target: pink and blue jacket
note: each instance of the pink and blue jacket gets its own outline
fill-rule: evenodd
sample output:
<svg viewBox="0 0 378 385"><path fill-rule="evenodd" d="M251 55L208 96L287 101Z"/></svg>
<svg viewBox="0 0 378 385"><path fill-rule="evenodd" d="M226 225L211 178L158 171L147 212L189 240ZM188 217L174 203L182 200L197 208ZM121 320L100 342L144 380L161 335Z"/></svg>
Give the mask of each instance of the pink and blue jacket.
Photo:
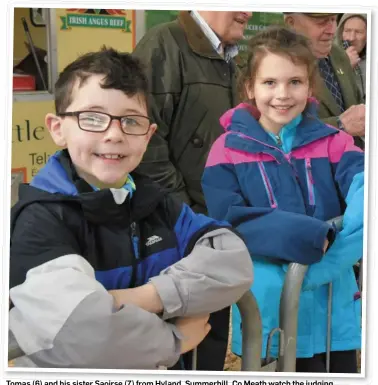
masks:
<svg viewBox="0 0 378 385"><path fill-rule="evenodd" d="M252 290L258 302L262 318L264 339L262 357L266 354L267 337L270 331L279 325L279 302L288 262L294 262L310 265L304 281L299 307L297 357L310 357L326 350L328 282L333 282L332 340L331 350L350 350L359 348L361 344L360 315L360 302L353 266L362 256L363 242L364 154L354 144L351 136L321 122L316 115L316 101L310 100L306 109L303 113L281 129L278 140L262 128L258 121L259 112L250 104L242 104L224 114L220 119L225 131L212 146L202 180L202 184L209 215L216 219L228 221L242 234L254 261L255 279ZM241 324L240 315L235 305L233 309L233 334L232 349L234 353L241 355ZM332 226L325 221L344 214L343 229L335 235ZM278 356L278 338L274 338L272 346L271 356ZM323 257L323 248L327 237L333 241Z"/></svg>

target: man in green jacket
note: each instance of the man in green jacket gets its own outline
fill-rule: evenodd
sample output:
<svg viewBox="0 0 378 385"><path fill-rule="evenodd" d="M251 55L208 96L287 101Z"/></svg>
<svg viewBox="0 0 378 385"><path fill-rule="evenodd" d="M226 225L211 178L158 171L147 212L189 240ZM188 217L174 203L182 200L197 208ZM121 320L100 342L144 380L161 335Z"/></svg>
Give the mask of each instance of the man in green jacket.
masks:
<svg viewBox="0 0 378 385"><path fill-rule="evenodd" d="M136 47L133 54L145 63L150 85L150 104L151 116L158 128L151 140L138 171L152 178L176 194L195 211L201 213L207 212L201 186L201 178L211 145L223 132L218 120L223 113L237 104L237 90L236 84L237 68L234 59L238 53L237 42L243 38L245 28L251 13L247 12L193 11L181 11L176 21L156 26L148 31ZM228 338L229 318L229 308L211 315L210 322L212 328L208 336L198 347L197 370L223 370ZM190 369L189 355L180 369Z"/></svg>
<svg viewBox="0 0 378 385"><path fill-rule="evenodd" d="M319 60L319 68L322 79L314 95L320 103L319 108L319 117L324 121L340 129L344 130L355 138L355 144L364 149L364 144L363 137L365 133L365 107L362 96L357 84L353 70L348 57L343 49L337 46L334 42L337 26L337 14L333 13L285 13L285 20L286 24L309 39L315 55Z"/></svg>

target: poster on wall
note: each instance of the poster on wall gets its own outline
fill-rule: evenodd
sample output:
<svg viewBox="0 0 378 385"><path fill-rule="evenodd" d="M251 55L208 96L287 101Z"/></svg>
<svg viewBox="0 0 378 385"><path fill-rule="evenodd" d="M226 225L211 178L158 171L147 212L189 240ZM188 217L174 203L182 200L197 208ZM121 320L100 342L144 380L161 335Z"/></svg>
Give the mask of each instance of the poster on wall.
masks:
<svg viewBox="0 0 378 385"><path fill-rule="evenodd" d="M47 162L50 156L54 154L59 149L52 140L44 121L46 112L54 110L54 106L52 101L38 102L18 102L13 104L12 141L12 183L22 182L29 182Z"/></svg>

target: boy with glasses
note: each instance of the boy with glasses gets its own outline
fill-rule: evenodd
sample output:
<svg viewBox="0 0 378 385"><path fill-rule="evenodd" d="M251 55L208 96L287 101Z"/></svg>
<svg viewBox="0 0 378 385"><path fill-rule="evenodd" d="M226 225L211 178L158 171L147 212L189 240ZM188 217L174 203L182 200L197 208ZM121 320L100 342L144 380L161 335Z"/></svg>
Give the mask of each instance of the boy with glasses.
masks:
<svg viewBox="0 0 378 385"><path fill-rule="evenodd" d="M237 301L252 283L252 263L245 244L229 225L194 213L188 206L177 201L147 178L133 172L141 160L150 139L156 128L147 115L147 81L138 61L128 54L105 48L99 52L85 54L65 68L56 84L56 114L47 113L46 124L55 143L64 149L51 157L29 185L21 185L18 204L12 208L10 262L10 330L25 354L15 365L64 368L99 368L152 369L162 366L172 367L182 354L196 347L211 329L207 321L210 313L228 306Z"/></svg>

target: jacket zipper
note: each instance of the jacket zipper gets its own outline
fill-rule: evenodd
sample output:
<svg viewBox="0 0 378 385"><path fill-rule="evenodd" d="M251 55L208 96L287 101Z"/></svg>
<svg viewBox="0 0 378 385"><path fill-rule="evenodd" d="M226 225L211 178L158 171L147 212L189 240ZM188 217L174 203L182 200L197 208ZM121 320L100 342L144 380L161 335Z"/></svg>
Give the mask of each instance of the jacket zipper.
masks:
<svg viewBox="0 0 378 385"><path fill-rule="evenodd" d="M263 145L264 146L271 148L275 150L277 150L282 153L285 157L286 159L286 155L283 150L279 148L268 144L251 137L244 134L238 132L230 131L236 134L241 138L245 138L256 142ZM274 157L273 155L269 154L270 155L273 157ZM278 163L279 163L277 159L276 159Z"/></svg>
<svg viewBox="0 0 378 385"><path fill-rule="evenodd" d="M236 133L239 137L248 139L273 149L277 150L282 153L284 157L291 167L292 170L295 178L298 183L299 181L299 177L297 172L293 165L292 161L291 160L292 151L286 154L283 150L277 147L275 147L260 141L241 133L239 133L233 132ZM277 164L282 164L271 154L266 153L264 152L260 152L271 156L276 160ZM281 144L282 145L281 137L277 136L277 142Z"/></svg>
<svg viewBox="0 0 378 385"><path fill-rule="evenodd" d="M139 259L139 238L137 234L136 227L136 223L134 222L132 223L131 224L131 235L133 246L134 255L137 260Z"/></svg>
<svg viewBox="0 0 378 385"><path fill-rule="evenodd" d="M273 208L277 208L277 202L274 196L273 190L271 185L267 174L264 166L262 162L258 162L259 169L263 180L264 184L268 197L270 204L271 207Z"/></svg>
<svg viewBox="0 0 378 385"><path fill-rule="evenodd" d="M268 147L277 150L282 153L285 159L287 160L291 167L295 178L297 183L299 183L299 176L292 163L291 158L292 150L287 154L281 149L258 140L242 133L234 132L239 137L251 140ZM314 184L312 175L311 164L310 159L306 159L306 173L307 183L309 194L309 204L313 206L315 205L315 199ZM270 185L271 194L268 193L269 185L269 181L267 176L263 171L259 163L260 172L264 179L264 185L266 182L266 187L269 198L271 203L271 207L275 207L272 205L278 205L274 198L271 186ZM277 137L277 144L282 143L281 138ZM275 160L279 163L277 159ZM264 173L266 176L264 178Z"/></svg>
<svg viewBox="0 0 378 385"><path fill-rule="evenodd" d="M140 240L137 234L137 226L135 222L132 222L130 226L131 230L131 237L133 252L134 257L132 267L132 275L131 277L129 286L130 288L135 287L136 284L137 274L139 255L139 242Z"/></svg>
<svg viewBox="0 0 378 385"><path fill-rule="evenodd" d="M306 173L307 185L309 197L309 204L312 206L316 205L315 204L315 197L314 186L314 182L312 174L311 160L308 158L305 159Z"/></svg>

